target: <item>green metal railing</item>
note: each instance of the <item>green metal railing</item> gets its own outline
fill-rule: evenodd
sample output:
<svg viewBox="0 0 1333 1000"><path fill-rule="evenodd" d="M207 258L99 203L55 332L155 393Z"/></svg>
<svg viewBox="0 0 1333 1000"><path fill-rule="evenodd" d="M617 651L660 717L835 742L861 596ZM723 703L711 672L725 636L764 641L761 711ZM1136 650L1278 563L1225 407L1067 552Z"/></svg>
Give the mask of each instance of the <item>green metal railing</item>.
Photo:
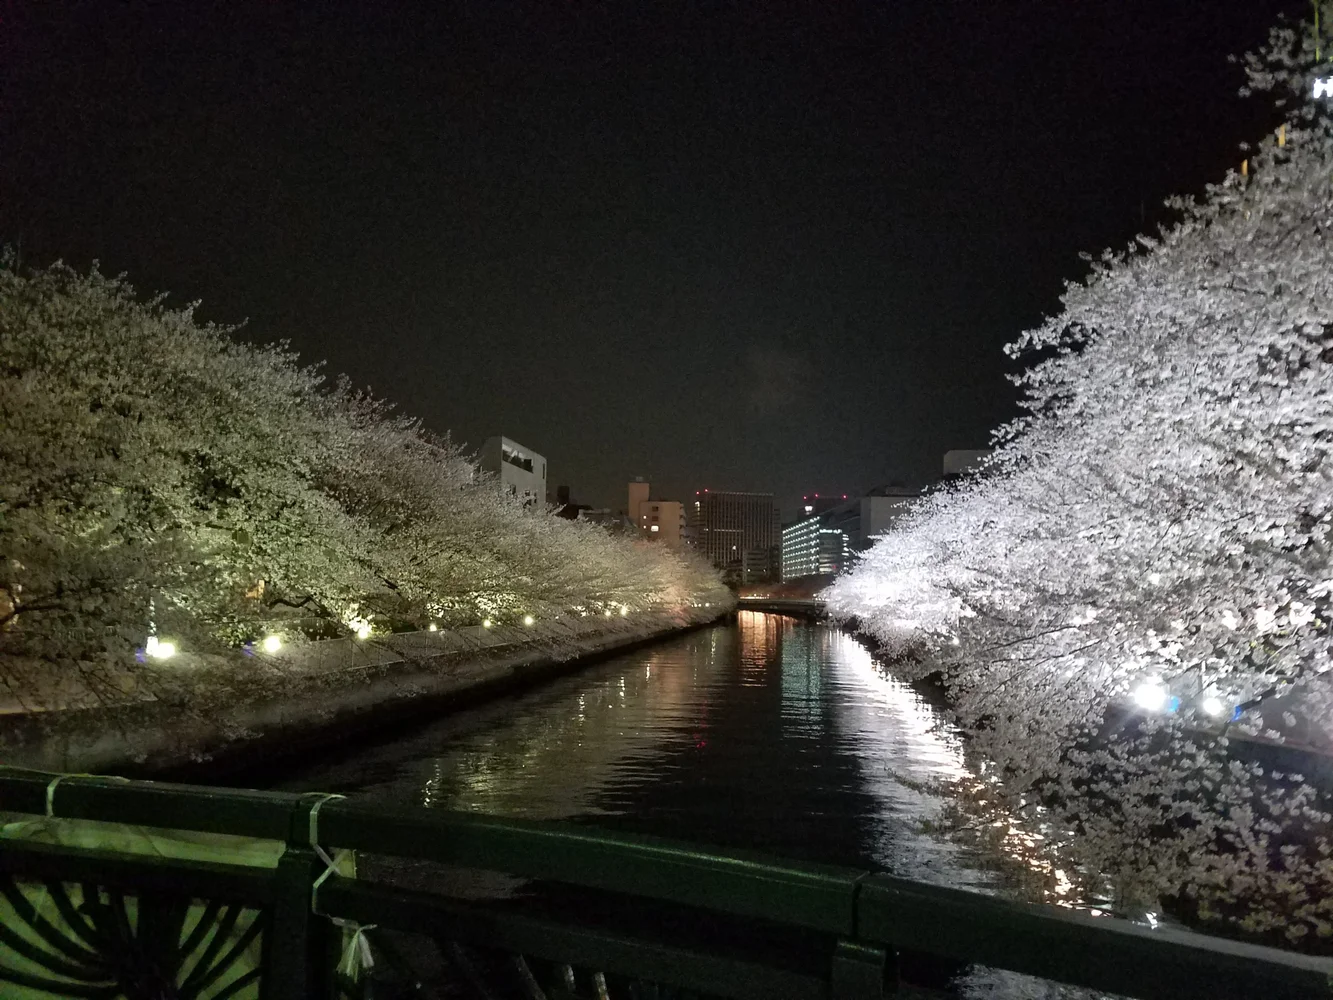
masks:
<svg viewBox="0 0 1333 1000"><path fill-rule="evenodd" d="M980 964L1140 998L1271 998L1333 996L1331 961L1187 932L1033 906L858 870L712 852L684 844L604 833L587 828L306 795L38 773L0 767L0 812L268 840L283 845L272 868L11 838L0 839L0 892L14 926L0 926L0 997L39 981L64 983L60 996L218 999L359 996L376 987L432 996L431 976L445 977L451 996L461 990L483 998L726 996L740 998L880 997L911 988L905 980L919 958ZM516 898L465 899L434 888L436 867L422 862L536 879L539 890ZM411 859L410 878L386 861L367 866L388 874L354 877L329 871L328 857L345 849L378 859ZM358 947L357 928L376 960L372 971L338 975L339 957ZM43 919L22 893L39 886L62 920ZM244 974L227 972L224 959L258 953L258 963ZM431 944L430 970L422 971L414 941ZM17 980L5 958L16 954L27 964Z"/></svg>

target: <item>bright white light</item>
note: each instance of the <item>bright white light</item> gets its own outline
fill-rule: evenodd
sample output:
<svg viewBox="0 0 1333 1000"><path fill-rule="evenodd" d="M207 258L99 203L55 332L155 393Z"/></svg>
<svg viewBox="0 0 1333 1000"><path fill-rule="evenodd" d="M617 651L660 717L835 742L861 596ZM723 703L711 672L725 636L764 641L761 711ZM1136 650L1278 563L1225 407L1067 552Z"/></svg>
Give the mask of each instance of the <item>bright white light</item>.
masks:
<svg viewBox="0 0 1333 1000"><path fill-rule="evenodd" d="M1324 96L1333 96L1333 77L1327 78L1316 78L1313 83L1313 97L1318 98Z"/></svg>
<svg viewBox="0 0 1333 1000"><path fill-rule="evenodd" d="M610 617L612 616L612 612L608 607L608 609L604 611L604 616L606 617Z"/></svg>
<svg viewBox="0 0 1333 1000"><path fill-rule="evenodd" d="M145 652L149 657L164 660L174 656L177 650L175 643L168 641L160 641L156 636L151 636L146 640Z"/></svg>
<svg viewBox="0 0 1333 1000"><path fill-rule="evenodd" d="M371 629L369 624L363 623L358 626L356 632L357 638L363 640L367 638L371 635Z"/></svg>
<svg viewBox="0 0 1333 1000"><path fill-rule="evenodd" d="M1169 692L1159 683L1151 681L1142 684L1134 691L1133 696L1135 702L1142 708L1149 711L1160 711L1166 707Z"/></svg>
<svg viewBox="0 0 1333 1000"><path fill-rule="evenodd" d="M487 618L483 620L482 625L484 628L489 629L493 627L492 619Z"/></svg>
<svg viewBox="0 0 1333 1000"><path fill-rule="evenodd" d="M268 635L262 640L261 647L264 652L271 654L277 653L282 647L283 643L281 638L276 635Z"/></svg>
<svg viewBox="0 0 1333 1000"><path fill-rule="evenodd" d="M1222 700L1215 696L1208 696L1202 702L1201 706L1204 712L1210 716L1216 717L1222 715L1226 708Z"/></svg>
<svg viewBox="0 0 1333 1000"><path fill-rule="evenodd" d="M650 527L650 531L655 533L659 531L659 525L653 525Z"/></svg>
<svg viewBox="0 0 1333 1000"><path fill-rule="evenodd" d="M432 622L428 625L428 631L433 632L437 631L438 627L436 623Z"/></svg>
<svg viewBox="0 0 1333 1000"><path fill-rule="evenodd" d="M523 620L523 624L526 626L532 626L535 622L535 618L531 615L526 615Z"/></svg>
<svg viewBox="0 0 1333 1000"><path fill-rule="evenodd" d="M629 612L629 608L625 605L621 605L620 612L621 616L627 616Z"/></svg>

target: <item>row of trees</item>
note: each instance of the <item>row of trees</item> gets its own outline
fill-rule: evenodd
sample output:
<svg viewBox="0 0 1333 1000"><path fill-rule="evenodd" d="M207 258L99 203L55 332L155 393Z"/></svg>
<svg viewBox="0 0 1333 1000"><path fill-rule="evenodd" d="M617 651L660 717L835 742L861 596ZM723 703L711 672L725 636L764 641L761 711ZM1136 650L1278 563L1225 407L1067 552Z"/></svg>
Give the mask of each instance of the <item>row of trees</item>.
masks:
<svg viewBox="0 0 1333 1000"><path fill-rule="evenodd" d="M1250 175L1233 174L1198 201L1177 201L1178 223L1093 262L1087 280L1067 286L1062 311L1009 348L1031 362L1021 379L1026 414L999 432L992 461L982 475L929 497L832 590L831 601L896 652L943 674L975 745L998 766L1011 808L1027 812L1092 871L1109 877L1124 902L1153 907L1159 895L1180 895L1200 916L1237 918L1250 930L1333 935L1333 865L1325 800L1298 775L1264 772L1233 746L1237 729L1279 740L1333 746L1333 644L1329 630L1333 566L1333 129L1326 111L1309 98L1320 67L1311 33L1284 25L1247 64L1252 88L1274 94L1287 125L1250 155Z"/></svg>
<svg viewBox="0 0 1333 1000"><path fill-rule="evenodd" d="M274 634L286 642L337 636L619 610L675 609L726 598L713 571L669 550L612 537L597 527L561 519L505 496L456 446L341 381L333 384L282 346L254 347L159 300L141 301L124 281L60 266L24 272L8 259L0 264L0 678L14 697L29 700L71 678L107 697L153 672L152 651L168 641L225 665L249 642Z"/></svg>

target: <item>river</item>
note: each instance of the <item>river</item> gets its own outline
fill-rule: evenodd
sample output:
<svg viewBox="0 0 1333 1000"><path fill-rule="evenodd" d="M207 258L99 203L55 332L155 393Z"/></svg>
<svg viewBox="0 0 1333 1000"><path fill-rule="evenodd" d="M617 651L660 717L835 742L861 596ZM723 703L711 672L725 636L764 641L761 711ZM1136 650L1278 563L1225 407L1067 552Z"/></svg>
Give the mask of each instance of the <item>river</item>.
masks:
<svg viewBox="0 0 1333 1000"><path fill-rule="evenodd" d="M745 610L735 620L622 655L525 694L449 715L379 742L304 763L279 784L285 789L333 791L392 802L536 819L558 819L815 861L868 868L937 883L1007 894L1018 891L1014 871L1036 870L1054 901L1078 903L1073 887L1040 856L1025 833L1015 829L1016 844L1001 857L924 830L923 823L938 818L949 802L932 786L976 774L957 732L910 687L887 675L860 642L834 628ZM977 995L1048 995L1020 982L977 970L956 988Z"/></svg>

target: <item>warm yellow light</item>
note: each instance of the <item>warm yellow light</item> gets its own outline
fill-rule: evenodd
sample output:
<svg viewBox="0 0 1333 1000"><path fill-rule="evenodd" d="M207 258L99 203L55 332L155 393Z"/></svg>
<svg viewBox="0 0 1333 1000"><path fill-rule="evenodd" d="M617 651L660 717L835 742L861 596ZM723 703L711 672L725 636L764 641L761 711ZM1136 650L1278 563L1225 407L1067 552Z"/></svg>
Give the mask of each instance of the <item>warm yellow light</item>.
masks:
<svg viewBox="0 0 1333 1000"><path fill-rule="evenodd" d="M361 624L357 629L356 634L358 639L362 639L363 640L369 637L371 633L371 629L369 624Z"/></svg>
<svg viewBox="0 0 1333 1000"><path fill-rule="evenodd" d="M281 638L276 635L268 635L262 641L261 645L264 652L271 654L278 652L282 647L283 643Z"/></svg>
<svg viewBox="0 0 1333 1000"><path fill-rule="evenodd" d="M622 616L627 616L629 611L628 607L625 605L621 605L620 612Z"/></svg>
<svg viewBox="0 0 1333 1000"><path fill-rule="evenodd" d="M531 615L526 615L523 620L523 624L526 626L532 626L535 622L535 618Z"/></svg>
<svg viewBox="0 0 1333 1000"><path fill-rule="evenodd" d="M434 632L438 630L437 623L431 622L428 627L428 631Z"/></svg>
<svg viewBox="0 0 1333 1000"><path fill-rule="evenodd" d="M484 628L488 629L492 628L493 624L491 619L487 618L483 620L482 625Z"/></svg>
<svg viewBox="0 0 1333 1000"><path fill-rule="evenodd" d="M160 641L156 636L151 636L146 640L145 653L150 657L165 660L175 655L177 650L175 643L168 641Z"/></svg>

